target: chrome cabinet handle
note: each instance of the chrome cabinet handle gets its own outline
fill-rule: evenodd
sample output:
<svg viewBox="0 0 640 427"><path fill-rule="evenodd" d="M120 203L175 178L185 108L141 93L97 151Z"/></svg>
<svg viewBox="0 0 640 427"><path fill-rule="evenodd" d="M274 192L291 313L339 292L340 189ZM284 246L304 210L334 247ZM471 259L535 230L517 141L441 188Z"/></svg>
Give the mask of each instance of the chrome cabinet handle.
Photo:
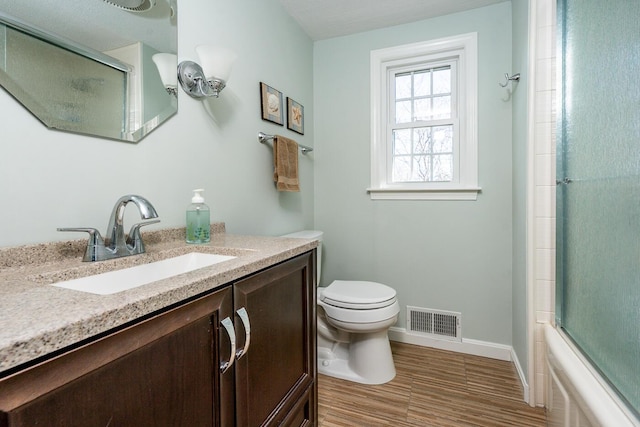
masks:
<svg viewBox="0 0 640 427"><path fill-rule="evenodd" d="M221 321L221 325L223 326L227 333L229 337L231 345L230 357L229 361L220 363L220 367L221 373L224 374L233 364L235 360L236 356L236 336L234 327L233 323L229 317L227 317Z"/></svg>
<svg viewBox="0 0 640 427"><path fill-rule="evenodd" d="M244 347L236 352L236 357L239 359L246 354L249 348L250 344L250 338L251 334L250 327L250 323L247 310L243 307L236 311L236 312L240 318L243 324L245 331L245 340Z"/></svg>

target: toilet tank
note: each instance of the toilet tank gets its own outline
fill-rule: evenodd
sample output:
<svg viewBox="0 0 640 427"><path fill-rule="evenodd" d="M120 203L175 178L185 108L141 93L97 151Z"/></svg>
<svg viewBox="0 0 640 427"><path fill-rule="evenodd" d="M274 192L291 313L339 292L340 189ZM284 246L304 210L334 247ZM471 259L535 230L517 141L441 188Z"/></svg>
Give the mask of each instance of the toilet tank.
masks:
<svg viewBox="0 0 640 427"><path fill-rule="evenodd" d="M317 240L320 242L317 248L317 286L321 285L320 284L321 272L322 246L323 232L316 230L304 230L292 233L281 236L281 237L292 238L299 238Z"/></svg>

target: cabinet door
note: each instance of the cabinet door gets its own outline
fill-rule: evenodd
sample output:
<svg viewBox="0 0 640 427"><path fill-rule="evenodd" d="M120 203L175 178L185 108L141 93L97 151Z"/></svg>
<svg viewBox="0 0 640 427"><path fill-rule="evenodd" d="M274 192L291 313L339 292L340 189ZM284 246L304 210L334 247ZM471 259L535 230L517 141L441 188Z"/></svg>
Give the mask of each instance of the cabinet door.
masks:
<svg viewBox="0 0 640 427"><path fill-rule="evenodd" d="M305 427L317 425L317 418L316 414L317 408L317 399L315 395L316 388L311 385L307 391L296 403L279 426L284 427Z"/></svg>
<svg viewBox="0 0 640 427"><path fill-rule="evenodd" d="M233 376L220 376L220 361L229 359L230 345L226 333L219 328L220 320L232 314L231 289L226 288L155 316L0 381L2 392L0 399L0 426L136 426L212 426L233 424ZM226 394L218 393L221 388Z"/></svg>
<svg viewBox="0 0 640 427"><path fill-rule="evenodd" d="M236 310L244 307L248 313L251 326L249 351L236 361L236 418L238 426L279 425L296 406L297 402L307 393L310 387L316 387L316 345L315 254L314 250L248 277L234 284L234 303ZM311 404L308 417L315 423L317 404ZM241 322L236 322L239 346L243 343ZM315 390L310 396L318 396Z"/></svg>

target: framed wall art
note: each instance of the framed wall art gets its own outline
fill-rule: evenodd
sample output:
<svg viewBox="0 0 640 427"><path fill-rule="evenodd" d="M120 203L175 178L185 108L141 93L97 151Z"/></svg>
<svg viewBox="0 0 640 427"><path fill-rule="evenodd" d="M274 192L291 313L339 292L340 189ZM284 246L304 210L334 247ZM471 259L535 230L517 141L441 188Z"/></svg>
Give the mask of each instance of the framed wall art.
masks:
<svg viewBox="0 0 640 427"><path fill-rule="evenodd" d="M261 107L262 119L281 125L284 125L284 115L283 94L279 91L260 81Z"/></svg>
<svg viewBox="0 0 640 427"><path fill-rule="evenodd" d="M287 98L287 128L293 131L303 135L304 133L304 107L299 103L288 97Z"/></svg>

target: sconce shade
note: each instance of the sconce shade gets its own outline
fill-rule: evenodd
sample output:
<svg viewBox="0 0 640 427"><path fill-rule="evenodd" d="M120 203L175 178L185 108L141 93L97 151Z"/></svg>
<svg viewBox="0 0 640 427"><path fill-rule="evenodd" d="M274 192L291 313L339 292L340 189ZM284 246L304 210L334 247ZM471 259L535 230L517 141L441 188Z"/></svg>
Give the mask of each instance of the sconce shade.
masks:
<svg viewBox="0 0 640 427"><path fill-rule="evenodd" d="M200 99L207 97L218 97L220 93L225 87L230 75L232 66L237 57L235 53L228 49L203 45L196 46L196 51L200 59L202 66L192 61L184 61L179 64L177 70L177 77L183 90L193 98Z"/></svg>
<svg viewBox="0 0 640 427"><path fill-rule="evenodd" d="M170 88L177 89L178 80L177 71L177 55L166 53L153 54L152 59L157 67L163 84L165 88Z"/></svg>
<svg viewBox="0 0 640 427"><path fill-rule="evenodd" d="M231 50L224 48L207 45L200 45L195 48L198 55L205 76L207 80L218 79L227 82L230 76L233 64L237 58L237 55Z"/></svg>

